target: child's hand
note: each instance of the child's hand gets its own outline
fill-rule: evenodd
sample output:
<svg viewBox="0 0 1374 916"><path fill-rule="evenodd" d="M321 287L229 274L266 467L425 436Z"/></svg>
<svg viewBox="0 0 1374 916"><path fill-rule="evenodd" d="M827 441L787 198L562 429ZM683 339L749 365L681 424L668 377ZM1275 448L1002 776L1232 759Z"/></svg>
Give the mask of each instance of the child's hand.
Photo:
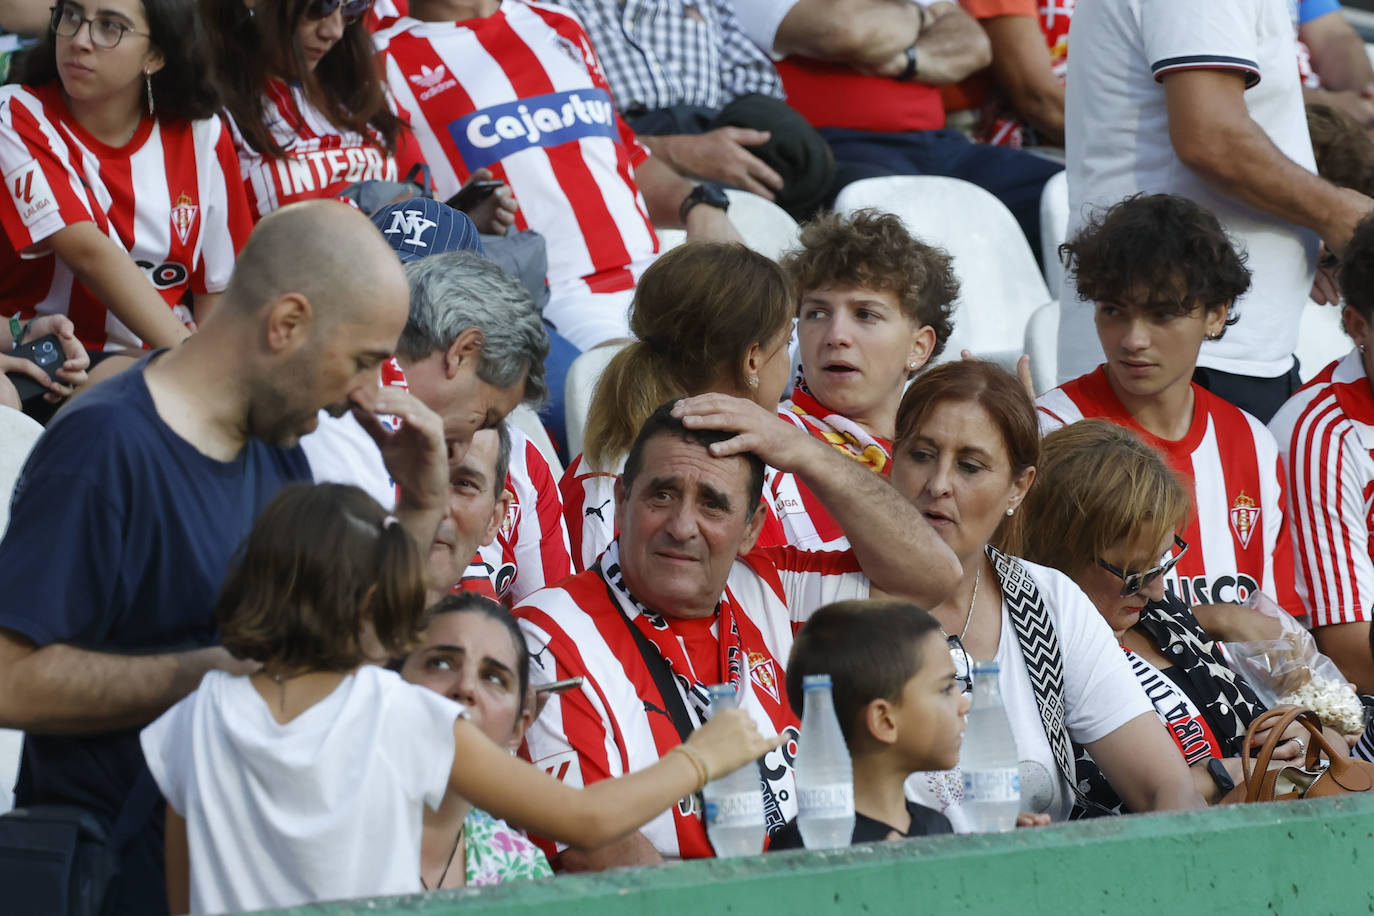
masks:
<svg viewBox="0 0 1374 916"><path fill-rule="evenodd" d="M759 733L756 723L745 710L731 709L714 715L707 723L693 732L686 743L701 755L707 766L710 780L715 780L758 758L781 744L782 735L763 736Z"/></svg>
<svg viewBox="0 0 1374 916"><path fill-rule="evenodd" d="M1051 820L1050 815L1043 813L1020 813L1017 817L1016 824L1017 828L1030 827L1046 826L1050 824Z"/></svg>

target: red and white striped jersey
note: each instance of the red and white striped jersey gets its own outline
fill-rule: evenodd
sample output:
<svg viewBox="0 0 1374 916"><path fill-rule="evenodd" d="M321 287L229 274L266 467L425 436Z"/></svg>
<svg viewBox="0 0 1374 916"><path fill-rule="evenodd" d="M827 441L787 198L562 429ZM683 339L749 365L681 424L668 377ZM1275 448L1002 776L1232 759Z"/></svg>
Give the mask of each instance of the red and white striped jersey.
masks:
<svg viewBox="0 0 1374 916"><path fill-rule="evenodd" d="M365 17L365 24L368 31L374 33L389 27L394 24L400 19L409 15L408 0L374 0Z"/></svg>
<svg viewBox="0 0 1374 916"><path fill-rule="evenodd" d="M553 696L527 735L523 755L573 787L644 769L682 741L626 622L640 616L633 604L614 597L600 571L592 568L565 581L560 587L538 591L515 610L531 653L531 682L536 685L574 676L585 677L582 688ZM868 583L849 553L808 553L786 548L755 552L733 564L722 599L722 607L731 609L750 672L742 703L762 729L786 733L785 744L762 759L770 790L764 809L771 828L796 815L794 764L798 723L787 702L784 667L792 645L792 622L831 601L867 597ZM667 858L699 858L713 855L693 795L640 829L660 853ZM722 642L720 615L707 621L680 621L664 617L683 653L696 662ZM725 680L724 670L699 672L704 677ZM616 560L613 548L606 553L609 570ZM554 852L553 844L541 843L546 852ZM706 654L701 651L701 641L709 641Z"/></svg>
<svg viewBox="0 0 1374 916"><path fill-rule="evenodd" d="M506 486L513 498L495 540L480 548L474 563L487 569L499 600L513 606L533 592L558 583L573 573L568 536L557 482L546 459L535 444L519 429L506 423L511 440L511 454Z"/></svg>
<svg viewBox="0 0 1374 916"><path fill-rule="evenodd" d="M1374 397L1358 349L1330 365L1298 391L1276 414L1269 424L1287 463L1292 527L1297 559L1297 588L1313 627L1374 620L1374 451Z"/></svg>
<svg viewBox="0 0 1374 916"><path fill-rule="evenodd" d="M565 470L559 484L573 563L578 571L589 569L615 537L615 484L623 470L624 460L619 461L614 471L596 471L588 465L584 454L578 454Z"/></svg>
<svg viewBox="0 0 1374 916"><path fill-rule="evenodd" d="M310 103L299 86L292 87L281 80L270 79L263 99L269 130L286 155L277 158L254 150L230 117L241 175L255 220L287 204L310 199L336 197L349 186L360 181L375 180L402 181L422 159L410 133L402 129L394 154L388 154L379 136L367 137L337 128Z"/></svg>
<svg viewBox="0 0 1374 916"><path fill-rule="evenodd" d="M782 401L777 412L780 416L849 457L865 464L877 473L890 477L892 444L889 440L873 436L852 421L825 408L806 390L804 379L799 378L790 399ZM814 493L794 474L770 469L765 492L780 523L785 543L807 550L827 548L834 549L847 546L847 540L840 526Z"/></svg>
<svg viewBox="0 0 1374 916"><path fill-rule="evenodd" d="M504 0L494 15L457 22L421 22L407 18L376 35L390 88L411 118L422 153L431 167L439 200L453 195L472 171L485 167L510 186L520 206L515 228L538 230L548 241L548 278L554 297L576 292L607 293L631 289L659 247L633 171L648 155L616 111L606 79L582 25L568 10L522 0Z"/></svg>
<svg viewBox="0 0 1374 916"><path fill-rule="evenodd" d="M1286 521L1282 462L1273 436L1256 418L1194 384L1194 416L1187 433L1177 441L1162 440L1140 427L1112 391L1102 366L1041 396L1037 401L1042 435L1083 418L1103 418L1126 428L1160 452L1191 493L1194 513L1181 535L1190 548L1166 580L1167 587L1188 605L1243 601L1258 587L1292 614L1302 614L1294 583L1291 538Z"/></svg>
<svg viewBox="0 0 1374 916"><path fill-rule="evenodd" d="M143 119L130 142L117 149L100 142L84 130L68 112L57 82L36 88L14 85L0 88L0 169L8 192L0 195L0 221L6 237L0 251L0 313L24 315L67 313L88 351L140 348L143 343L99 301L43 243L66 226L90 221L130 254L164 300L186 321L189 311L174 308L190 293L218 293L227 285L237 252L251 231L251 220L237 172L232 143L218 117L192 122Z"/></svg>

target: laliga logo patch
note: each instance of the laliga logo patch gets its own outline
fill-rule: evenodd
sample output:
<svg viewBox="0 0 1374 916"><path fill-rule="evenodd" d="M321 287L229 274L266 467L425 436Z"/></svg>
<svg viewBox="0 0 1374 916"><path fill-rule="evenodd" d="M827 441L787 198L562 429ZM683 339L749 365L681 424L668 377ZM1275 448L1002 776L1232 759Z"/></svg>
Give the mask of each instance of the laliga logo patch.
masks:
<svg viewBox="0 0 1374 916"><path fill-rule="evenodd" d="M509 103L491 106L472 113L449 124L448 130L466 166L471 170L492 165L514 154L537 147L553 147L586 138L618 139L613 102L606 90L590 88L547 94Z"/></svg>
<svg viewBox="0 0 1374 916"><path fill-rule="evenodd" d="M182 244L186 246L192 228L197 218L198 208L187 192L183 191L178 197L175 205L171 211L171 224Z"/></svg>
<svg viewBox="0 0 1374 916"><path fill-rule="evenodd" d="M29 227L44 217L58 213L59 208L46 177L36 159L28 162L5 174L4 180L24 226Z"/></svg>
<svg viewBox="0 0 1374 916"><path fill-rule="evenodd" d="M776 702L780 702L776 671L773 660L758 652L749 652L750 678L754 685L765 692Z"/></svg>
<svg viewBox="0 0 1374 916"><path fill-rule="evenodd" d="M1236 538L1243 548L1247 548L1255 530L1258 526L1261 510L1257 503L1242 491L1235 500L1229 512L1230 523Z"/></svg>

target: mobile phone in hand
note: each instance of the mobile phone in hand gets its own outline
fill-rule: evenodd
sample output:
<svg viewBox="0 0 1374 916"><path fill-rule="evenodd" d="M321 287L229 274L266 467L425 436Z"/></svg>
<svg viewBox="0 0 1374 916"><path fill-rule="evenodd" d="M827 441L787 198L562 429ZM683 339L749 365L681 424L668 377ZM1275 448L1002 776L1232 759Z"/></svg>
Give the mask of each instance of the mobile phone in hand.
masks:
<svg viewBox="0 0 1374 916"><path fill-rule="evenodd" d="M19 346L10 352L10 356L31 361L38 365L51 378L56 380L56 374L65 362L65 356L59 337L53 333ZM15 372L8 372L7 377L14 385L21 401L26 402L49 391L26 374Z"/></svg>
<svg viewBox="0 0 1374 916"><path fill-rule="evenodd" d="M465 213L473 209L503 185L504 181L496 180L487 180L474 182L462 188L446 202L447 205Z"/></svg>

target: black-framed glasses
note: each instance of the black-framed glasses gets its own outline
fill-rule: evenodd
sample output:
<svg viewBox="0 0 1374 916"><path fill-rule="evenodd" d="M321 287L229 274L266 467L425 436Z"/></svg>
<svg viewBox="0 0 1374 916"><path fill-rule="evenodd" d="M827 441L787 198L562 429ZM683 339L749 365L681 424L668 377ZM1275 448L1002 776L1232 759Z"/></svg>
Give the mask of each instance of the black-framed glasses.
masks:
<svg viewBox="0 0 1374 916"><path fill-rule="evenodd" d="M962 685L962 693L971 695L973 687L973 681L971 673L971 660L959 637L954 635L948 635L947 641L956 672L956 678Z"/></svg>
<svg viewBox="0 0 1374 916"><path fill-rule="evenodd" d="M364 17L373 4L373 0L312 0L305 10L305 16L312 20L321 20L330 16L337 10L341 10L343 21L346 25L357 21Z"/></svg>
<svg viewBox="0 0 1374 916"><path fill-rule="evenodd" d="M89 24L90 39L94 45L107 49L112 49L118 45L126 32L151 38L150 33L137 30L125 24L118 19L105 15L89 18L82 16L82 8L68 3L59 3L51 8L50 30L57 36L73 39L79 32L84 24Z"/></svg>
<svg viewBox="0 0 1374 916"><path fill-rule="evenodd" d="M1097 564L1123 581L1120 598L1132 597L1151 585L1156 580L1171 571L1186 552L1189 545L1176 533L1173 540L1178 552L1172 554L1156 567L1142 571L1128 573L1101 559L1097 559Z"/></svg>

